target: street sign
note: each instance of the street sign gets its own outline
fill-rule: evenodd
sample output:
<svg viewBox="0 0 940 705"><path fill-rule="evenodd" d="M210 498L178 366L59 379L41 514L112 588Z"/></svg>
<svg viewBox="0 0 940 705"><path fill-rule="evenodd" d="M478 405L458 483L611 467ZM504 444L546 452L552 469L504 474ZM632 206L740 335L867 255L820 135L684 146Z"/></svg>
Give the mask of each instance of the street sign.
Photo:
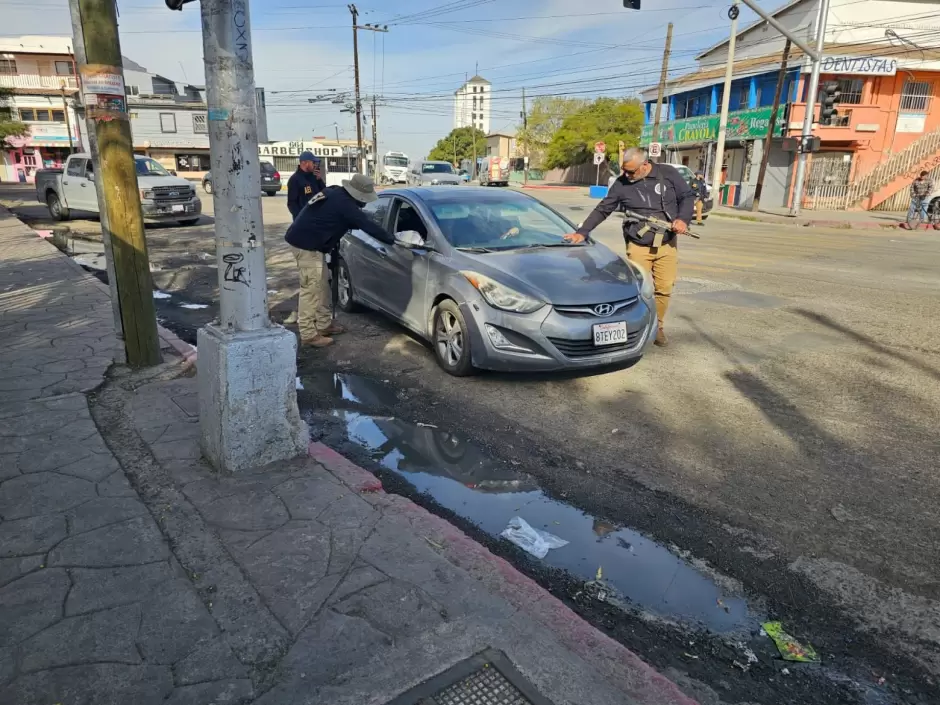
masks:
<svg viewBox="0 0 940 705"><path fill-rule="evenodd" d="M661 156L662 150L662 144L658 142L651 142L648 147L649 156L653 157L657 157Z"/></svg>
<svg viewBox="0 0 940 705"><path fill-rule="evenodd" d="M596 153L602 154L606 152L606 144L602 141L597 141L594 146Z"/></svg>
<svg viewBox="0 0 940 705"><path fill-rule="evenodd" d="M597 151L594 155L594 165L599 166L605 161L605 154Z"/></svg>

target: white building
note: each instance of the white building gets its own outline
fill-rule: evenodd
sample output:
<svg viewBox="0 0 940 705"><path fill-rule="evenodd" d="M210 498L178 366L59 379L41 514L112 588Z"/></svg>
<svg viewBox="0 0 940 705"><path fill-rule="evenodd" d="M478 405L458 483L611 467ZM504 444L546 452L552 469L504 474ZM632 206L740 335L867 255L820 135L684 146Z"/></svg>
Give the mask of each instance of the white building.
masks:
<svg viewBox="0 0 940 705"><path fill-rule="evenodd" d="M477 74L455 92L454 103L454 128L474 126L488 134L490 130L490 121L492 106L491 83Z"/></svg>

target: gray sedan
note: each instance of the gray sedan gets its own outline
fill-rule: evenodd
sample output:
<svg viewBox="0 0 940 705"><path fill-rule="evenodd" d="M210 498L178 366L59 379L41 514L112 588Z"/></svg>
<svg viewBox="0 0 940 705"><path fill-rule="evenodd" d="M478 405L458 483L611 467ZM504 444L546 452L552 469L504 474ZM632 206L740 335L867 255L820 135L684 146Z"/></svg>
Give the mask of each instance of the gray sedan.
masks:
<svg viewBox="0 0 940 705"><path fill-rule="evenodd" d="M338 303L345 312L353 312L361 305L383 312L429 341L440 366L455 377L471 374L475 368L514 371L592 368L640 359L655 337L657 327L651 277L595 240L573 245L562 238L576 226L535 198L519 192L467 187L459 189L409 188L382 191L378 200L366 206L366 212L396 235L396 245L387 245L358 230L348 233L341 242L338 269Z"/></svg>

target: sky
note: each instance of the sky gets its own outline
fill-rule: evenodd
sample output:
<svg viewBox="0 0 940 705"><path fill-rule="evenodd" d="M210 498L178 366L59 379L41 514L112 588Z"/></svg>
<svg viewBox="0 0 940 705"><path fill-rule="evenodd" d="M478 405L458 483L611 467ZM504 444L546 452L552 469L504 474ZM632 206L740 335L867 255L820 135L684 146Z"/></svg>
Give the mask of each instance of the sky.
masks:
<svg viewBox="0 0 940 705"><path fill-rule="evenodd" d="M388 25L388 33L359 31L360 88L366 102L377 95L379 150L404 151L410 158L422 158L453 126L453 93L467 77L478 73L493 84L491 131L514 132L520 123L523 87L529 100L538 95L567 95L590 98L600 95L629 97L658 82L667 22L674 22L670 77L694 70L696 53L729 36L728 0L644 0L642 11L626 10L619 0L361 0L359 23ZM271 140L309 140L319 136L356 139L355 118L328 98L352 92L354 83L351 16L346 3L333 0L251 0L250 5L255 81L266 90L269 133ZM126 0L118 3L122 53L151 71L175 79L203 85L204 75L198 1L185 5L182 12L168 11L163 0ZM0 32L4 36L70 34L68 0L0 0ZM756 17L745 8L739 21L743 27ZM763 2L768 10L782 3Z"/></svg>

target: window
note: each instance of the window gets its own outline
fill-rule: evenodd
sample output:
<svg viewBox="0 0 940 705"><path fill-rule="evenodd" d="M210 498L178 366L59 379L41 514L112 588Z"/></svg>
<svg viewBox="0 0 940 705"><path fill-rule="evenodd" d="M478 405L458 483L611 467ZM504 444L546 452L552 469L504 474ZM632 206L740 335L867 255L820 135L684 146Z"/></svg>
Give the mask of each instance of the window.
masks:
<svg viewBox="0 0 940 705"><path fill-rule="evenodd" d="M472 91L473 89L473 93L477 93L477 86L473 86Z"/></svg>
<svg viewBox="0 0 940 705"><path fill-rule="evenodd" d="M209 164L210 160L209 155L191 154L176 154L176 169L181 172L188 171L208 171L210 168Z"/></svg>
<svg viewBox="0 0 940 705"><path fill-rule="evenodd" d="M473 96L473 108L476 109L477 105L477 97L475 96Z"/></svg>
<svg viewBox="0 0 940 705"><path fill-rule="evenodd" d="M384 226L391 203L391 199L387 197L380 197L379 199L368 204L363 209L364 213L378 224Z"/></svg>
<svg viewBox="0 0 940 705"><path fill-rule="evenodd" d="M84 174L85 178L90 180L94 180L94 164L92 160L87 160Z"/></svg>
<svg viewBox="0 0 940 705"><path fill-rule="evenodd" d="M738 103L739 109L743 109L748 107L749 103L749 86L741 86L738 91Z"/></svg>
<svg viewBox="0 0 940 705"><path fill-rule="evenodd" d="M56 75L68 76L73 75L73 66L71 61L55 61L54 66Z"/></svg>
<svg viewBox="0 0 940 705"><path fill-rule="evenodd" d="M17 74L17 66L15 60L9 59L0 59L0 75L13 75Z"/></svg>
<svg viewBox="0 0 940 705"><path fill-rule="evenodd" d="M36 122L36 110L32 109L20 109L20 120L23 122Z"/></svg>
<svg viewBox="0 0 940 705"><path fill-rule="evenodd" d="M476 113L472 113L472 120L476 121L477 117Z"/></svg>
<svg viewBox="0 0 940 705"><path fill-rule="evenodd" d="M37 122L47 122L51 121L51 116L49 110L35 110L35 117Z"/></svg>
<svg viewBox="0 0 940 705"><path fill-rule="evenodd" d="M192 116L193 120L193 129L196 134L208 134L207 115L203 114L195 114Z"/></svg>
<svg viewBox="0 0 940 705"><path fill-rule="evenodd" d="M919 82L907 80L904 84L902 91L900 106L900 111L923 113L927 113L931 94L931 83L924 81Z"/></svg>
<svg viewBox="0 0 940 705"><path fill-rule="evenodd" d="M399 200L399 205L396 217L394 232L399 233L410 231L416 232L421 236L423 240L427 240L427 229L422 219L414 207L414 206L407 202Z"/></svg>
<svg viewBox="0 0 940 705"><path fill-rule="evenodd" d="M64 110L52 110L52 122L65 122L65 117Z"/></svg>
<svg viewBox="0 0 940 705"><path fill-rule="evenodd" d="M480 96L479 99L479 106L480 110L482 110L484 106L484 100L483 96Z"/></svg>
<svg viewBox="0 0 940 705"><path fill-rule="evenodd" d="M85 173L85 164L87 160L80 158L76 158L68 161L67 172L66 172L68 176L83 176Z"/></svg>
<svg viewBox="0 0 940 705"><path fill-rule="evenodd" d="M850 104L857 105L862 103L862 95L865 82L863 79L842 79L838 81L839 85L839 90L841 94L839 103Z"/></svg>
<svg viewBox="0 0 940 705"><path fill-rule="evenodd" d="M161 131L165 133L173 133L177 132L176 117L174 113L160 113L160 119Z"/></svg>
<svg viewBox="0 0 940 705"><path fill-rule="evenodd" d="M125 85L125 92L128 96L132 95L136 96L139 95L139 87L135 85Z"/></svg>

